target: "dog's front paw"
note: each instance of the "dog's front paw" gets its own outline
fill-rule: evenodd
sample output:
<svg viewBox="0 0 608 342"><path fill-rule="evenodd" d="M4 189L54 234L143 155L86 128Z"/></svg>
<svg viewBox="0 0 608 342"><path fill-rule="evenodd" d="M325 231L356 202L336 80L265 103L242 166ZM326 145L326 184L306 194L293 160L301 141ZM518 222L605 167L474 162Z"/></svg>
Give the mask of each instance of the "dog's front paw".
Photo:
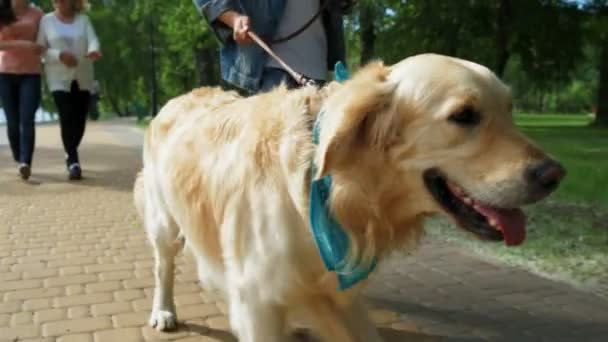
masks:
<svg viewBox="0 0 608 342"><path fill-rule="evenodd" d="M174 330L177 326L177 318L175 313L170 311L157 310L153 310L150 317L149 324L151 327L155 328L159 331L165 331Z"/></svg>

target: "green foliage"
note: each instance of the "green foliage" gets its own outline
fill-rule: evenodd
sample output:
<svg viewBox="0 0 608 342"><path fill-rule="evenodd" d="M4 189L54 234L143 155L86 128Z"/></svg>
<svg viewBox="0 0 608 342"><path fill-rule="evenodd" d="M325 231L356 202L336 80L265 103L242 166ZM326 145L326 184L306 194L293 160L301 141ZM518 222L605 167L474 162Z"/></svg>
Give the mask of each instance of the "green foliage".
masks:
<svg viewBox="0 0 608 342"><path fill-rule="evenodd" d="M517 107L524 110L555 112L589 112L597 104L599 45L607 40L608 22L599 14L606 1L593 0L578 8L575 2L563 0L460 0L456 1L434 0L360 0L353 13L345 17L348 64L353 68L369 56L382 59L389 64L418 53L433 52L465 58L488 66L498 72L512 87ZM167 99L203 84L219 84L218 44L209 27L202 19L190 0L163 1L159 0L92 0L90 15L101 39L104 56L97 64L97 74L102 86L102 110L122 114L132 113L135 103L150 108L154 70L156 74L161 106ZM152 60L153 52L158 64L153 69ZM151 37L155 42L153 51L150 45ZM45 7L49 9L50 1L45 1Z"/></svg>
<svg viewBox="0 0 608 342"><path fill-rule="evenodd" d="M160 104L203 83L204 78L217 78L217 67L206 68L207 74L200 73L200 61L202 57L212 56L211 65L216 64L217 47L207 25L204 25L191 0L174 0L169 2L157 0L91 0L91 10L87 12L93 23L101 42L104 57L96 63L96 74L101 86L101 110L119 115L135 115L143 109L146 114L151 115L151 92L153 76L156 72ZM152 64L153 52L157 61L155 69ZM50 3L43 3L45 9L50 11Z"/></svg>
<svg viewBox="0 0 608 342"><path fill-rule="evenodd" d="M516 120L524 132L563 163L569 173L556 193L554 198L569 202L580 203L586 203L600 207L608 208L608 193L602 185L608 183L608 134L602 129L588 126L593 118L587 115L555 115L521 114L516 116Z"/></svg>

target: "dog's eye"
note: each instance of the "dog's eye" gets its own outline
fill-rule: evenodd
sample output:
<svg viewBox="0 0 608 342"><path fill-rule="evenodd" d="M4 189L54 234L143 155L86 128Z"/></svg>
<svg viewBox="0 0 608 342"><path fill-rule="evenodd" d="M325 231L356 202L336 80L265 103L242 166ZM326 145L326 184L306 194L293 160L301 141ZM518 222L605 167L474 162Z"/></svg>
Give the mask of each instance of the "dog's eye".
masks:
<svg viewBox="0 0 608 342"><path fill-rule="evenodd" d="M472 109L467 107L449 116L449 120L454 123L464 126L472 126L477 124L481 121L481 117L479 113Z"/></svg>

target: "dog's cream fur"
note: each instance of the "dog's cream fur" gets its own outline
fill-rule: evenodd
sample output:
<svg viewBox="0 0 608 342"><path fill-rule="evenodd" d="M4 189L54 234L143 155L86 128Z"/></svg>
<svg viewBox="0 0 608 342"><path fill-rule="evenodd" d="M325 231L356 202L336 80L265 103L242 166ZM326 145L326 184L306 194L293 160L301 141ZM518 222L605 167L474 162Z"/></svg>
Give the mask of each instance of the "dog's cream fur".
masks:
<svg viewBox="0 0 608 342"><path fill-rule="evenodd" d="M280 87L268 93L246 98L215 88L202 88L170 101L152 122L145 135L144 167L135 184L135 202L142 217L156 256L156 286L150 323L160 330L175 328L176 320L172 289L173 285L174 258L184 240L197 261L200 279L205 285L224 290L229 303L230 325L242 342L283 342L286 337L286 317L296 308L302 311L324 341L382 341L358 298L364 283L346 291L338 291L336 276L325 269L311 234L308 219L308 198L313 158L319 167L316 177L332 174L334 182L331 198L331 210L353 240L355 255L381 257L419 238L424 217L441 210L423 184L422 172L431 167L440 168L449 178L475 197L490 204L510 207L528 202L532 195L526 189L523 174L526 166L548 157L520 134L512 124L510 91L497 77L484 67L467 61L436 55L418 55L389 67L377 62L368 65L343 84L332 83L320 90L310 87L290 91ZM482 123L473 128L459 127L446 118L466 105L482 114ZM311 134L312 123L322 111L320 145L313 145Z"/></svg>

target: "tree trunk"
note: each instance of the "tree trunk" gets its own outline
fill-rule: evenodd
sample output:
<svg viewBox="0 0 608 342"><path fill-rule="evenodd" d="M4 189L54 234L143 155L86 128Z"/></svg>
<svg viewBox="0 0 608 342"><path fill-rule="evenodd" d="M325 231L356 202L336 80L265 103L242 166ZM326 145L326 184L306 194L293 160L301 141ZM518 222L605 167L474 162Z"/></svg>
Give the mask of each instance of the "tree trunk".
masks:
<svg viewBox="0 0 608 342"><path fill-rule="evenodd" d="M499 0L497 6L497 19L496 42L496 49L497 53L496 60L495 71L498 76L502 77L510 56L508 44L509 36L509 29L511 17L511 11L510 0Z"/></svg>
<svg viewBox="0 0 608 342"><path fill-rule="evenodd" d="M362 66L373 58L375 53L375 47L376 35L374 21L375 23L375 13L373 1L365 1L360 4L359 22L361 28L360 33L361 49L360 62Z"/></svg>
<svg viewBox="0 0 608 342"><path fill-rule="evenodd" d="M120 117L126 116L126 114L122 111L120 109L116 100L113 96L108 96L110 95L106 96L106 97L115 114Z"/></svg>
<svg viewBox="0 0 608 342"><path fill-rule="evenodd" d="M217 51L213 48L206 47L208 48L197 49L195 52L196 59L197 81L199 86L204 86L217 85L220 81L219 79L220 77L217 71L219 69L218 64Z"/></svg>
<svg viewBox="0 0 608 342"><path fill-rule="evenodd" d="M158 63L157 48L156 44L157 36L157 24L154 10L149 17L149 39L150 65L150 73L151 81L150 79L151 92L150 96L152 116L156 116L158 112L159 100L159 94L157 73Z"/></svg>
<svg viewBox="0 0 608 342"><path fill-rule="evenodd" d="M607 126L608 128L608 39L604 39L601 48L599 66L599 82L598 91L597 106L595 122L596 125Z"/></svg>

